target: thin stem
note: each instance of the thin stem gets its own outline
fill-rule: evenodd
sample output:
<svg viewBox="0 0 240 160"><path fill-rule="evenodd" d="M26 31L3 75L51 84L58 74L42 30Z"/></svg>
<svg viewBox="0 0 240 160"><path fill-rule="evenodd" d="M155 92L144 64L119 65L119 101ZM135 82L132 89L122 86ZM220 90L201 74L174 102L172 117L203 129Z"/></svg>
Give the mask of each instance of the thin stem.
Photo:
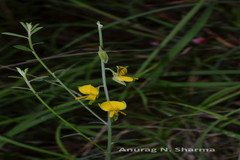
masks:
<svg viewBox="0 0 240 160"><path fill-rule="evenodd" d="M62 121L67 125L70 127L86 139L96 146L103 151L105 151L105 150L89 138L81 132L71 124L63 118L58 114L46 103L45 102L37 93L31 85L26 76L27 75L22 75L25 81L29 88L41 103L49 110L55 115Z"/></svg>
<svg viewBox="0 0 240 160"><path fill-rule="evenodd" d="M104 90L106 99L106 101L110 101L108 90L106 80L105 69L105 65L102 61L101 64L102 77Z"/></svg>
<svg viewBox="0 0 240 160"><path fill-rule="evenodd" d="M112 137L112 132L111 123L110 112L108 112L108 142L107 147L108 145L107 150L107 160L111 160L111 151Z"/></svg>
<svg viewBox="0 0 240 160"><path fill-rule="evenodd" d="M109 111L107 116L108 118L108 134L107 151L107 160L111 160L111 151L112 137L112 133L111 122L110 113ZM101 62L101 66L102 78L104 89L105 95L106 97L106 101L110 101L109 95L107 87L106 79L105 68L105 64L102 60ZM99 21L98 23L97 21L99 36L100 47L103 48L103 42L102 33L102 29L101 31L102 26Z"/></svg>
<svg viewBox="0 0 240 160"><path fill-rule="evenodd" d="M28 37L29 46L32 51L32 52L35 57L44 68L51 74L62 87L66 90L75 98L77 97L60 79L50 70L40 58L37 54L33 46L31 38L31 34L29 34ZM106 124L108 123L101 118L94 112L81 101L79 100L77 100L80 104L84 106L88 111L94 115L94 116L105 124Z"/></svg>
<svg viewBox="0 0 240 160"><path fill-rule="evenodd" d="M109 111L107 116L108 118L108 126L107 124L108 130L108 136L107 151L107 160L111 160L111 151L112 135L111 120L110 116L110 112ZM105 94L107 102L108 101L110 101L110 100L109 96L106 82L105 69L105 65L102 61L101 63L102 77L104 89Z"/></svg>
<svg viewBox="0 0 240 160"><path fill-rule="evenodd" d="M102 32L101 27L102 29L103 25L101 25L99 21L97 23L98 27L99 39L100 47L103 48L103 43Z"/></svg>

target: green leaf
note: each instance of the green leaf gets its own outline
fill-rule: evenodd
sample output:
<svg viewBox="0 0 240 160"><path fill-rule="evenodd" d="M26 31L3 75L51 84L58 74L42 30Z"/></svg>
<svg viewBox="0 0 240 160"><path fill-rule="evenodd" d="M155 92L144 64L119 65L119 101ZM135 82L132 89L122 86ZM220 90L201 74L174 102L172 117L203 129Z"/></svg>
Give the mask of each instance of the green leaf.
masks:
<svg viewBox="0 0 240 160"><path fill-rule="evenodd" d="M33 52L32 51L30 48L20 45L15 45L14 48L18 48L17 49L29 52Z"/></svg>
<svg viewBox="0 0 240 160"><path fill-rule="evenodd" d="M58 145L58 146L65 155L70 157L70 154L69 153L63 144L61 140L61 133L62 125L64 124L61 123L57 128L57 129L55 133L55 138Z"/></svg>
<svg viewBox="0 0 240 160"><path fill-rule="evenodd" d="M28 29L25 23L24 22L20 22L20 24L24 27L27 32L28 30Z"/></svg>
<svg viewBox="0 0 240 160"><path fill-rule="evenodd" d="M9 78L22 79L24 79L22 77L18 76L8 76L8 78Z"/></svg>
<svg viewBox="0 0 240 160"><path fill-rule="evenodd" d="M206 128L199 138L198 145L199 149L200 148L203 146L203 142L205 138L209 131L210 132L213 128L214 130L214 127L220 123L220 122L224 120L230 116L234 114L236 114L240 112L240 108L237 108L237 109L230 112L222 116L218 119L216 121L212 122L210 126L207 127L209 128Z"/></svg>
<svg viewBox="0 0 240 160"><path fill-rule="evenodd" d="M21 38L27 38L27 37L22 35L9 32L3 32L2 34L6 35L13 36Z"/></svg>
<svg viewBox="0 0 240 160"><path fill-rule="evenodd" d="M25 74L27 74L28 70L28 68L25 68L24 71Z"/></svg>
<svg viewBox="0 0 240 160"><path fill-rule="evenodd" d="M39 26L39 24L35 24L32 28L32 30L33 30Z"/></svg>
<svg viewBox="0 0 240 160"><path fill-rule="evenodd" d="M32 31L31 34L33 34L37 32L38 31L44 27L38 27Z"/></svg>
<svg viewBox="0 0 240 160"><path fill-rule="evenodd" d="M146 111L150 112L148 105L148 100L146 96L142 90L137 88L136 87L137 94L138 92L142 100L143 105Z"/></svg>
<svg viewBox="0 0 240 160"><path fill-rule="evenodd" d="M61 154L47 150L35 147L36 146L32 146L27 144L21 143L5 137L4 136L0 136L0 141L2 142L6 142L20 147L35 151L40 152L42 155L43 153L46 154L52 155L65 158L69 158L67 155Z"/></svg>
<svg viewBox="0 0 240 160"><path fill-rule="evenodd" d="M16 67L16 68L20 75L22 75L24 78L24 72L18 67Z"/></svg>
<svg viewBox="0 0 240 160"><path fill-rule="evenodd" d="M238 86L235 86L221 90L211 95L203 101L201 105L204 106L211 103L212 102L226 95L227 95L232 92L240 88L240 85L236 85Z"/></svg>
<svg viewBox="0 0 240 160"><path fill-rule="evenodd" d="M32 44L34 45L40 45L45 43L43 42L39 42L37 43Z"/></svg>
<svg viewBox="0 0 240 160"><path fill-rule="evenodd" d="M23 87L11 87L11 88L23 90L31 90L29 88Z"/></svg>

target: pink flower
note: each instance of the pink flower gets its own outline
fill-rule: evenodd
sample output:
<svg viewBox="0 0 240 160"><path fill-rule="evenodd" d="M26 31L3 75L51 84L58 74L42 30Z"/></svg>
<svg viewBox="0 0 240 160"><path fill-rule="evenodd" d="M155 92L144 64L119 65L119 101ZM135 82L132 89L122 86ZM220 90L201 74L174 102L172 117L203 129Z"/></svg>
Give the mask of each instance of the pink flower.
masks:
<svg viewBox="0 0 240 160"><path fill-rule="evenodd" d="M197 37L197 38L192 39L192 42L195 44L202 44L206 42L206 39L201 37Z"/></svg>

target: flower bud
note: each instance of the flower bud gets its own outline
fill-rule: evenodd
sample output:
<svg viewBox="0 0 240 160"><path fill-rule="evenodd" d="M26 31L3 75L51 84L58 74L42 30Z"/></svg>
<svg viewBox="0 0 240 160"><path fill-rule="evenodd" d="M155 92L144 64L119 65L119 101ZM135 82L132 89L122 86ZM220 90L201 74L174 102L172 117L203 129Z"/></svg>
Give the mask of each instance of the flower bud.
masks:
<svg viewBox="0 0 240 160"><path fill-rule="evenodd" d="M108 56L106 52L99 46L99 49L98 54L102 62L107 63L108 61Z"/></svg>

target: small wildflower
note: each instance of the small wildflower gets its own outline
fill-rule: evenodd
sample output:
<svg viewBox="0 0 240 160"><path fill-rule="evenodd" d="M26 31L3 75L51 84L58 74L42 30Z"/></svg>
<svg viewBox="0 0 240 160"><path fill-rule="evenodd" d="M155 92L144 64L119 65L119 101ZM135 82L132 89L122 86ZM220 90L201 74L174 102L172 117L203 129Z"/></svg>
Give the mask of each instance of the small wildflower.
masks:
<svg viewBox="0 0 240 160"><path fill-rule="evenodd" d="M126 104L124 101L120 102L121 101L106 101L108 102L103 102L103 103L99 105L101 109L105 111L110 112L109 117L112 118L114 117L114 120L117 120L119 115L119 113L117 112L119 112L124 115L126 116L126 113L122 112L121 110L122 110L126 109L127 105Z"/></svg>
<svg viewBox="0 0 240 160"><path fill-rule="evenodd" d="M90 100L89 104L92 104L96 99L99 93L99 88L97 88L89 84L90 85L86 85L78 87L79 92L80 92L84 94L85 94L85 96L77 97L76 96L75 100L83 99L86 100Z"/></svg>
<svg viewBox="0 0 240 160"><path fill-rule="evenodd" d="M125 82L131 82L138 79L139 78L128 77L130 76L125 76L127 73L127 67L119 66L117 66L117 73L108 68L107 69L111 71L113 73L113 77L112 79L117 82L123 85L126 85Z"/></svg>
<svg viewBox="0 0 240 160"><path fill-rule="evenodd" d="M198 38L195 38L191 41L195 44L202 44L206 42L206 39L201 37L196 37Z"/></svg>

